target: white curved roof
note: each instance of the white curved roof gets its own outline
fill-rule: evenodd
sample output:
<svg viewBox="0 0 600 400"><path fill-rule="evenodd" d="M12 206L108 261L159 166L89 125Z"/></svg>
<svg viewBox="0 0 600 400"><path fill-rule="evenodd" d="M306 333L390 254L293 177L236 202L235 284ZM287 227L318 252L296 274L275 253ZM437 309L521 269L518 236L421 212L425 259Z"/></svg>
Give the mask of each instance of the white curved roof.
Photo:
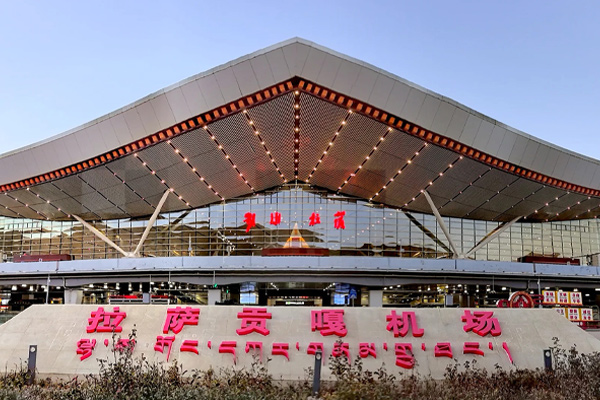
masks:
<svg viewBox="0 0 600 400"><path fill-rule="evenodd" d="M299 38L294 38L240 58L197 75L150 95L130 105L62 134L0 156L0 185L5 185L3 191L9 193L17 192L36 185L46 185L48 181L61 180L60 175L11 187L6 185L35 177L89 160L173 127L178 124L229 104L283 82L300 79L340 95L354 99L378 110L492 157L495 161L489 159L483 163L494 168L499 160L535 173L517 175L521 179L536 182L553 190L546 196L553 199L578 192L582 197L564 203L576 205L585 200L595 200L585 205L591 209L598 207L596 198L600 192L600 162L551 144L507 126L454 101L359 60L346 56ZM466 216L495 219L486 214L457 213L449 212L445 215ZM320 183L332 190L338 190L337 184L322 179ZM73 197L86 195L78 192L70 193L66 185L61 191ZM500 188L483 187L490 193L480 193L477 198L486 196ZM381 201L387 204L402 207L405 201ZM326 114L317 114L321 120L335 111L330 105ZM544 206L549 200L540 197L536 209ZM351 194L365 198L372 197L357 190ZM561 219L582 216L583 208L577 215L561 215ZM77 171L90 171L102 161ZM264 112L277 113L276 103ZM41 212L41 217L56 218L60 216ZM123 213L129 215L149 213L151 209L147 208L139 213ZM36 217L35 214L17 212L16 215ZM225 124L220 130L239 129ZM525 188L513 197L520 197L529 190ZM108 200L119 209L119 200ZM114 214L96 214L103 218ZM440 160L441 153L430 159ZM283 95L278 102L286 102ZM277 183L269 179L265 184ZM449 194L440 197L452 199ZM319 120L315 126L324 125ZM443 153L451 159L452 154ZM241 191L237 195L248 194ZM503 174L512 172L506 169Z"/></svg>

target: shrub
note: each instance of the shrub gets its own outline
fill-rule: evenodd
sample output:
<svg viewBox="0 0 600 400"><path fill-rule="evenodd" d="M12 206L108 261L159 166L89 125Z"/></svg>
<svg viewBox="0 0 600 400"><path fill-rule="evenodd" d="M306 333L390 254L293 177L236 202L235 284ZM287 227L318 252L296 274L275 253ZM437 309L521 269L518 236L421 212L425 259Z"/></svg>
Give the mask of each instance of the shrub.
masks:
<svg viewBox="0 0 600 400"><path fill-rule="evenodd" d="M359 356L350 364L346 357L330 357L329 364L334 380L323 388L320 395L323 400L378 399L499 399L600 399L600 353L580 354L575 347L564 351L556 340L552 349L555 369L551 371L518 369L506 371L497 366L493 371L487 371L478 367L476 362L452 365L447 368L444 379L438 380L413 374L409 375L389 373L384 366L374 372L363 368L362 361ZM311 378L292 384L285 384L273 380L265 365L255 360L251 369L228 368L217 371L185 371L175 362L165 366L150 362L144 357L133 357L133 347L116 349L114 337L111 359L98 360L100 368L99 374L69 381L38 380L32 385L27 385L28 376L26 364L22 364L13 371L6 371L0 378L0 399L28 400L47 399L53 400L74 399L98 400L103 399L167 399L180 400L203 399L207 400L306 399L311 395ZM129 341L135 340L135 331Z"/></svg>

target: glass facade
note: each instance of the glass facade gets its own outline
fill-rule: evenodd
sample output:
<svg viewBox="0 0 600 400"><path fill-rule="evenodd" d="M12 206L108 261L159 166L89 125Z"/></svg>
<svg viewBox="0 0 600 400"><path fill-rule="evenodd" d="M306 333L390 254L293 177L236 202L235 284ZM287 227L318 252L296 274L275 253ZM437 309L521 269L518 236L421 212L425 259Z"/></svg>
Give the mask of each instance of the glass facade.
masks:
<svg viewBox="0 0 600 400"><path fill-rule="evenodd" d="M309 246L329 249L331 256L345 255L360 256L433 258L447 258L450 252L446 240L433 215L414 213L371 204L362 200L341 196L305 185L290 184L273 191L192 210L162 214L156 222L142 249L143 255L159 257L184 256L251 255L260 257L262 249L283 246L296 223L303 238ZM586 264L592 254L600 253L597 219L539 223L517 223L472 255L476 260L513 261L527 255L580 258L582 264ZM48 221L0 217L0 250L5 261L11 261L15 255L69 254L75 259L118 258L120 254L75 221ZM452 218L444 218L455 243L461 252L467 252L489 233L500 226L498 222ZM95 222L94 226L127 251L135 248L148 220L119 219ZM335 229L335 214L343 210L345 229ZM248 213L254 214L256 225L246 232L246 217ZM270 225L271 213L281 213L281 224ZM313 213L318 213L321 222L311 226L310 221Z"/></svg>

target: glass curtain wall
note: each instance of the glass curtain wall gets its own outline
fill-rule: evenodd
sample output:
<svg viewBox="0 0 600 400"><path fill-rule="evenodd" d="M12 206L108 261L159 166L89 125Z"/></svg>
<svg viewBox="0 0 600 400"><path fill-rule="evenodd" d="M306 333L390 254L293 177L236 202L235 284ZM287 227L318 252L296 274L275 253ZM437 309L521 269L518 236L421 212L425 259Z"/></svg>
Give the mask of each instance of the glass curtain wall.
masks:
<svg viewBox="0 0 600 400"><path fill-rule="evenodd" d="M283 247L296 225L309 247L328 248L332 256L343 255L385 257L442 258L450 256L447 241L433 216L373 205L361 200L340 196L303 185L287 185L276 190L241 199L215 204L199 209L160 214L141 252L145 255L159 257L260 255L263 248ZM581 258L584 265L588 256L600 252L597 219L541 223L517 223L470 257L478 260L515 261L521 256L534 255ZM11 261L16 254L69 254L75 259L118 258L120 254L95 236L76 221L46 221L0 217L0 250L4 261ZM444 219L459 251L466 252L472 248L490 232L500 226L497 222L451 218ZM91 223L126 251L132 251L137 245L148 219L119 219ZM253 217L256 225L247 231L248 216ZM344 229L340 225L342 212Z"/></svg>

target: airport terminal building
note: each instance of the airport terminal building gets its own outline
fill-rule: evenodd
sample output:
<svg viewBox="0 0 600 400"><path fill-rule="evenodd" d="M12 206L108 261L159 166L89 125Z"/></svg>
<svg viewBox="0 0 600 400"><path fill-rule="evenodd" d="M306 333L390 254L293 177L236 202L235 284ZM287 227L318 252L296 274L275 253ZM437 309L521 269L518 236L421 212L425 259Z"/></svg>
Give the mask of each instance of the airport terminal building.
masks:
<svg viewBox="0 0 600 400"><path fill-rule="evenodd" d="M500 123L465 106L366 63L296 37L192 77L66 133L0 156L0 286L3 310L18 311L34 303L154 303L349 306L437 307L493 306L518 290L535 295L547 291L581 292L582 305L597 310L600 290L599 264L600 162L558 147Z"/></svg>

